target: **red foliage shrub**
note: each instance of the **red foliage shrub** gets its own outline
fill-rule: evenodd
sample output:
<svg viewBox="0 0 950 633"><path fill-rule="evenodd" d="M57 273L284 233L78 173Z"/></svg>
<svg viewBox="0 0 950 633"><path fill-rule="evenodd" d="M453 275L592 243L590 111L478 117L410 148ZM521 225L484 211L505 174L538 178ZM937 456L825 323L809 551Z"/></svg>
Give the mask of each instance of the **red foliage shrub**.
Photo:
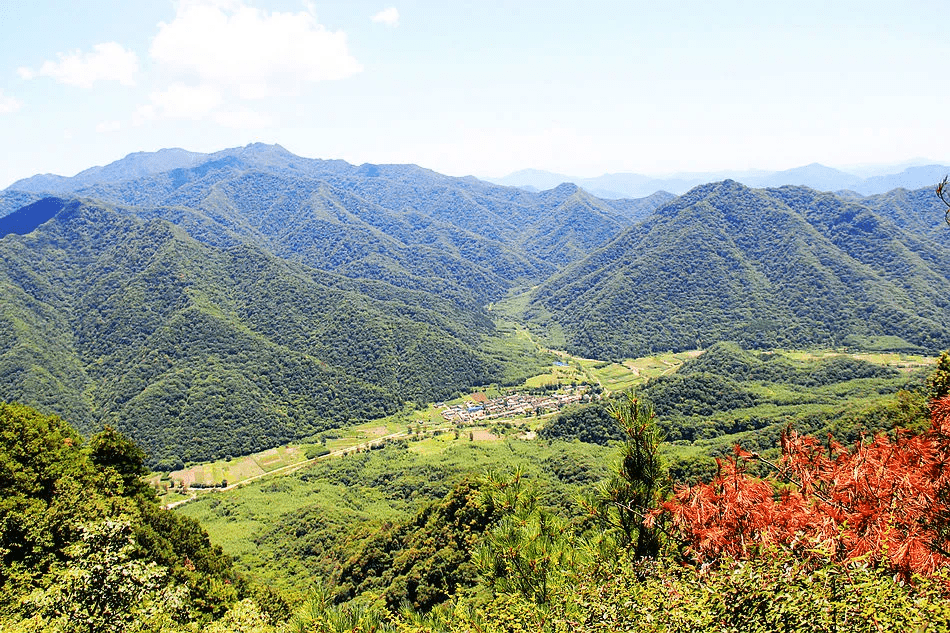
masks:
<svg viewBox="0 0 950 633"><path fill-rule="evenodd" d="M702 562L725 556L748 558L767 546L784 545L806 556L818 552L836 560L863 559L874 565L884 565L908 579L913 574L930 574L950 562L950 396L931 402L931 428L918 436L899 431L894 439L883 434L861 442L850 451L829 437L827 447L812 437L786 432L782 438L782 455L769 478L762 480L745 474L743 467L748 460L762 458L736 448L736 458L720 462L720 473L711 483L682 488L658 512L669 516L676 536L686 544L688 553Z"/></svg>

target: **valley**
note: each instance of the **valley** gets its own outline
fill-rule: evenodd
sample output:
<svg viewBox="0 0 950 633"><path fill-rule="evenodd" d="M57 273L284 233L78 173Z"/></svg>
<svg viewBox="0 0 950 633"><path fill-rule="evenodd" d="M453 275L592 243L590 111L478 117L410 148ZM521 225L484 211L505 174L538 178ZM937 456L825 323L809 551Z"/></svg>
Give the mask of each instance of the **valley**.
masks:
<svg viewBox="0 0 950 633"><path fill-rule="evenodd" d="M169 472L191 462L257 453L334 428L390 416L406 406L448 400L489 385L517 386L553 361L538 345L601 362L701 349L728 340L751 349L819 347L936 353L950 346L950 242L931 191L900 191L859 198L794 187L751 189L733 181L702 185L677 198L659 195L635 200L600 199L569 183L538 193L440 174L411 165L365 165L301 158L278 146L256 144L205 155L189 155L185 168L137 154L97 171L57 182L54 196L41 197L47 180L27 180L2 193L12 207L0 246L0 280L8 296L0 313L0 396L66 416L86 433L111 424L146 447L152 467ZM513 334L526 327L532 339Z"/></svg>
<svg viewBox="0 0 950 633"><path fill-rule="evenodd" d="M596 399L624 391L653 377L673 372L687 359L699 355L698 351L628 360L621 364L603 363L547 351L554 357L565 359L554 362L549 371L527 379L523 385L501 389L497 386L446 402L430 403L422 407L412 407L390 417L323 432L301 443L293 443L253 454L194 465L184 469L153 476L149 482L159 491L165 504L179 504L204 493L231 490L244 483L268 476L292 472L319 460L382 447L389 441L404 440L419 441L444 435L466 438L471 432L473 441L499 441L515 431L524 439L534 437L534 431L559 412L563 406L580 401L591 386L598 392ZM468 409L483 405L487 402L511 402L507 409L495 412L475 411L469 418ZM879 361L888 363L912 361L897 355L883 355ZM539 391L555 397L528 395ZM551 407L542 411L538 410L541 405Z"/></svg>
<svg viewBox="0 0 950 633"><path fill-rule="evenodd" d="M347 2L327 0L177 0L37 3L0 0L0 515L0 633L950 633L950 183L946 3L846 2Z"/></svg>
<svg viewBox="0 0 950 633"><path fill-rule="evenodd" d="M470 394L451 402L431 403L378 421L322 433L320 437L241 458L198 465L168 474L172 481L198 482L210 486L162 496L163 503L191 502L176 510L196 518L246 573L282 587L292 595L304 596L320 559L314 551L287 558L301 547L290 535L303 515L318 516L329 525L354 522L373 532L372 526L407 519L420 504L436 501L465 478L491 469L505 471L518 464L545 486L561 509L571 515L578 511L569 498L616 468L616 442L577 440L579 410L520 415L505 419L457 421L448 426L442 414L450 406L469 407L500 391L496 389ZM747 406L702 416L706 420L720 418L722 427L734 429L688 440L680 439L662 444L661 451L672 472L686 480L707 471L715 458L729 454L736 442L773 455L778 431L790 424L813 432L832 431L843 440L868 427L869 416L881 416L898 388L914 389L933 365L935 359L907 353L845 353L835 350L778 350L768 357L773 365L786 362L810 373L831 363L856 363L868 378L852 373L830 378L824 396L813 387L795 397L774 383L742 382L743 389L765 389L774 402L749 402ZM638 387L661 406L689 404L694 396L684 393L659 398L657 387L641 389L652 381L703 359L700 351L624 360L622 364L601 363L561 354L548 371L506 390L508 397L546 385L570 388L581 377L589 377L606 393ZM776 420L777 427L760 422L757 430L742 430L742 420L751 417ZM326 551L332 550L336 533L331 530L322 535ZM723 368L734 363L721 357L710 361ZM168 479L155 477L152 484L161 487ZM223 479L228 481L227 490L215 487ZM564 433L561 420L568 421L570 431ZM676 425L686 429L689 417Z"/></svg>
<svg viewBox="0 0 950 633"><path fill-rule="evenodd" d="M276 145L255 144L208 154L140 153L70 178L31 177L0 193L0 399L0 415L17 433L0 434L0 462L34 474L0 476L12 499L0 512L9 527L0 548L21 558L0 569L0 587L12 587L3 614L53 613L29 601L35 590L55 602L55 579L96 564L97 550L82 539L105 538L104 551L133 579L146 559L168 574L140 589L158 630L177 633L244 617L234 630L355 631L483 631L514 617L518 630L566 630L638 592L678 585L735 582L694 557L711 547L695 507L732 511L724 490L754 489L758 501L737 516L749 516L811 490L793 466L820 479L865 450L905 457L909 446L930 442L900 467L927 485L942 486L928 460L939 458L939 410L950 343L950 237L931 189L858 195L783 184L755 189L731 180L700 184L677 197L660 191L639 199L600 198L572 183L534 191L444 175L412 165L371 165L301 158ZM739 553L774 576L799 570L808 589L788 598L803 609L830 590L822 578L858 572L851 559L817 560L793 537L773 559ZM882 546L861 586L877 586L890 604L919 599L936 610L945 599L892 579L923 566L888 559L901 544ZM741 543L772 538L742 521L715 523L709 531L742 530ZM813 499L794 507L815 512L837 489L826 482ZM723 590L703 598L699 615L722 612ZM31 543L43 572L32 573L21 543ZM714 501L680 505L687 494L710 495ZM584 615L570 596L587 591ZM35 460L20 442L43 448ZM841 608L850 619L862 603Z"/></svg>

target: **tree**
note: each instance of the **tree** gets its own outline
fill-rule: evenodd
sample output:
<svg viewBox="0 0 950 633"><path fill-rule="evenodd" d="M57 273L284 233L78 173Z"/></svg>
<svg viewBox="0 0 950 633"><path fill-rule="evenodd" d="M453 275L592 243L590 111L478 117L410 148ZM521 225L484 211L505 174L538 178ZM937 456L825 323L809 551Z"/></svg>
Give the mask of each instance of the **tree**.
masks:
<svg viewBox="0 0 950 633"><path fill-rule="evenodd" d="M123 493L127 496L134 496L148 491L149 487L141 478L150 472L145 466L146 454L141 448L123 434L112 427L107 425L103 430L92 437L89 443L89 454L92 462L102 469L111 469L119 475L123 483Z"/></svg>
<svg viewBox="0 0 950 633"><path fill-rule="evenodd" d="M119 633L130 629L133 624L141 624L181 608L184 602L184 589L176 589L167 584L167 571L153 562L146 562L133 558L136 548L131 524L127 519L107 520L82 526L80 539L66 549L69 565L57 572L48 590L29 600L35 606L37 615L44 618L52 630L85 631L92 633Z"/></svg>
<svg viewBox="0 0 950 633"><path fill-rule="evenodd" d="M622 543L632 547L635 557L656 557L660 548L662 527L653 512L664 499L669 488L669 479L659 452L661 435L655 423L655 415L652 407L633 397L629 396L612 407L610 412L625 435L619 468L610 480L600 489L597 510L606 521L618 529Z"/></svg>
<svg viewBox="0 0 950 633"><path fill-rule="evenodd" d="M931 429L919 435L899 431L894 439L884 433L859 442L851 451L829 437L827 447L816 439L789 431L782 435L782 459L774 463L736 447L736 458L720 462L720 473L711 483L683 488L658 511L669 515L685 554L702 562L727 557L748 559L773 546L787 547L804 557L821 556L836 560L857 559L888 569L907 580L915 574L931 574L950 563L950 445L950 397L931 402ZM749 459L767 462L774 472L767 480L750 477L744 470Z"/></svg>
<svg viewBox="0 0 950 633"><path fill-rule="evenodd" d="M947 207L947 211L945 213L945 220L949 226L950 224L950 191L948 181L949 176L947 176L936 186L936 194Z"/></svg>
<svg viewBox="0 0 950 633"><path fill-rule="evenodd" d="M561 581L559 571L571 569L576 549L568 541L566 525L562 520L540 504L539 491L525 480L523 471L518 469L508 477L489 472L482 482L484 502L504 515L487 534L485 540L476 553L476 559L489 584L493 589L506 593L516 593L537 604L547 604L553 590Z"/></svg>
<svg viewBox="0 0 950 633"><path fill-rule="evenodd" d="M950 352L945 351L938 360L936 369L929 377L927 383L927 396L932 400L937 400L950 395Z"/></svg>
<svg viewBox="0 0 950 633"><path fill-rule="evenodd" d="M97 494L88 494L88 490L97 490L103 482L82 452L80 435L58 416L46 416L24 405L0 403L0 613L6 604L14 604L17 592L29 590L38 574L46 573L56 561L63 544L72 542L76 537L76 518L94 515L101 511Z"/></svg>

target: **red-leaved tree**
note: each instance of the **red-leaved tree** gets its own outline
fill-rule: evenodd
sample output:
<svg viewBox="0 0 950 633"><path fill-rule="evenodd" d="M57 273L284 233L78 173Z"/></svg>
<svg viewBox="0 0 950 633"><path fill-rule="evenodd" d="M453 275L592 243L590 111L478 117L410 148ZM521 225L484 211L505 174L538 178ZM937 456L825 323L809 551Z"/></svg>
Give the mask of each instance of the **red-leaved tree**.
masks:
<svg viewBox="0 0 950 633"><path fill-rule="evenodd" d="M770 546L781 545L808 556L820 553L836 560L859 559L888 568L908 579L914 574L930 574L950 562L950 396L931 402L931 429L918 435L900 432L893 439L883 434L863 441L850 450L830 438L824 446L817 439L788 431L782 437L782 457L772 464L773 473L765 480L748 476L743 469L749 460L766 460L737 448L735 459L721 461L719 474L711 483L682 488L658 512L669 513L675 536L685 544L687 553L699 561L711 561L723 555L747 559Z"/></svg>

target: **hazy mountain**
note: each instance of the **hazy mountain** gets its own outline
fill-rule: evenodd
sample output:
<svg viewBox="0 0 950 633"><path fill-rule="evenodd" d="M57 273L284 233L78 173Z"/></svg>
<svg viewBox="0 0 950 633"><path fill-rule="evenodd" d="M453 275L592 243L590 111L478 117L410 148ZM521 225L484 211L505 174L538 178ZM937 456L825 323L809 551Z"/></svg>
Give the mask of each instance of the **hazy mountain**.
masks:
<svg viewBox="0 0 950 633"><path fill-rule="evenodd" d="M864 179L875 177L888 175L897 173L913 167L919 167L934 164L934 160L919 158L915 158L894 163L882 164L860 164L841 167L844 171L854 174Z"/></svg>
<svg viewBox="0 0 950 633"><path fill-rule="evenodd" d="M853 190L862 182L861 178L845 172L816 163L805 166L771 173L734 178L740 182L748 186L757 188L776 187L787 185L804 186L821 191Z"/></svg>
<svg viewBox="0 0 950 633"><path fill-rule="evenodd" d="M607 174L593 178L583 178L532 169L524 169L501 178L486 178L488 182L521 188L528 191L540 191L554 188L563 183L574 184L583 188L593 195L609 199L634 198L642 198L658 192L672 192L679 195L694 186L708 181L704 175L679 175L668 178L659 178L630 173Z"/></svg>
<svg viewBox="0 0 950 633"><path fill-rule="evenodd" d="M646 218L662 205L674 199L676 196L665 191L659 191L643 198L603 199L601 202L611 208L629 221L640 221Z"/></svg>
<svg viewBox="0 0 950 633"><path fill-rule="evenodd" d="M277 168L290 171L306 172L315 164L321 164L325 170L327 165L349 165L343 161L322 161L297 157L279 145L256 143L244 147L232 148L209 154L191 152L177 148L164 149L154 152L137 152L104 166L91 167L72 177L66 177L50 174L39 175L17 181L7 190L38 193L58 193L75 192L94 185L127 181L181 169L191 169L198 168L207 163L221 163L237 157L263 168Z"/></svg>
<svg viewBox="0 0 950 633"><path fill-rule="evenodd" d="M523 169L501 178L489 178L484 180L498 184L515 187L530 187L537 191L552 189L563 183L570 183L577 182L577 179L572 177L542 170L532 169Z"/></svg>
<svg viewBox="0 0 950 633"><path fill-rule="evenodd" d="M911 166L899 173L872 177L865 179L853 189L858 192L867 195L878 194L891 191L898 188L909 189L927 188L931 191L946 176L950 173L950 167L942 165Z"/></svg>
<svg viewBox="0 0 950 633"><path fill-rule="evenodd" d="M68 188L82 196L129 206L141 217L161 217L182 226L198 239L221 247L247 241L264 247L274 254L351 277L383 280L400 286L449 296L459 302L478 305L501 296L510 286L537 282L554 272L554 266L587 253L663 203L669 196L654 196L644 200L607 202L588 197L587 204L596 217L586 222L582 245L555 251L543 244L563 226L563 204L574 192L562 189L533 193L471 179L452 178L412 165L353 165L343 162L299 158L280 147L258 144L194 158L198 166L171 170L119 182L109 179L89 185L92 173L69 180ZM125 168L120 160L97 173L128 173L142 164L157 164L134 154Z"/></svg>
<svg viewBox="0 0 950 633"><path fill-rule="evenodd" d="M890 168L880 167L875 171L885 171L866 177L814 163L810 165L782 171L729 171L675 174L665 177L654 177L631 173L606 174L595 178L580 178L531 169L522 170L501 178L489 181L512 186L545 189L566 182L574 183L595 195L608 198L643 197L658 191L666 191L679 195L698 185L728 179L735 180L751 187L759 188L792 185L806 186L821 191L833 191L852 190L863 195L880 194L900 187L911 189L934 186L950 171L950 167L939 165L896 165Z"/></svg>
<svg viewBox="0 0 950 633"><path fill-rule="evenodd" d="M44 197L43 194L7 189L0 192L0 218L9 214Z"/></svg>
<svg viewBox="0 0 950 633"><path fill-rule="evenodd" d="M70 178L49 174L39 175L17 181L8 188L12 190L41 193L59 193L75 191L85 186L97 183L116 182L137 178L178 168L197 165L205 160L204 155L175 148L160 150L156 152L142 152L130 154L124 158L108 165L89 168Z"/></svg>

